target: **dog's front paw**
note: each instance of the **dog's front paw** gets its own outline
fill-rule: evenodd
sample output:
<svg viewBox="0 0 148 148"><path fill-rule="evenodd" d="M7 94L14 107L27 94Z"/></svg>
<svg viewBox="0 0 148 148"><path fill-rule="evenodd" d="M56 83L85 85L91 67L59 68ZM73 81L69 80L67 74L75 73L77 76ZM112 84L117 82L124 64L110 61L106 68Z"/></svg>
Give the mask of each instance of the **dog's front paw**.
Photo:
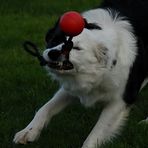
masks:
<svg viewBox="0 0 148 148"><path fill-rule="evenodd" d="M39 136L40 134L40 130L36 128L32 128L34 127L30 128L26 128L17 133L16 134L14 138L13 142L17 144L27 144L27 143L35 141Z"/></svg>

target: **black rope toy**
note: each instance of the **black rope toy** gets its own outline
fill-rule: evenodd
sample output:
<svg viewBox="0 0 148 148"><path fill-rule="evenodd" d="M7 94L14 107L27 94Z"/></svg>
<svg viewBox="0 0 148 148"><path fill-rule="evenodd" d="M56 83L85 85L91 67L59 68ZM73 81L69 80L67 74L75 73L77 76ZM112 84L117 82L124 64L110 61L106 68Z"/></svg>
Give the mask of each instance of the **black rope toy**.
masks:
<svg viewBox="0 0 148 148"><path fill-rule="evenodd" d="M40 53L39 50L35 44L29 41L25 41L23 45L24 49L30 54L35 57L39 60L41 66L44 66L48 63L46 61Z"/></svg>
<svg viewBox="0 0 148 148"><path fill-rule="evenodd" d="M40 63L41 66L44 66L49 63L43 58L44 57L40 54L39 50L35 44L30 41L25 41L23 45L25 51L27 52L31 55L37 58ZM65 52L63 51L68 50L69 53L70 51L73 47L72 37L70 37L64 44L62 47L62 48L61 52ZM69 59L69 54L67 54L67 58L66 56L67 62Z"/></svg>

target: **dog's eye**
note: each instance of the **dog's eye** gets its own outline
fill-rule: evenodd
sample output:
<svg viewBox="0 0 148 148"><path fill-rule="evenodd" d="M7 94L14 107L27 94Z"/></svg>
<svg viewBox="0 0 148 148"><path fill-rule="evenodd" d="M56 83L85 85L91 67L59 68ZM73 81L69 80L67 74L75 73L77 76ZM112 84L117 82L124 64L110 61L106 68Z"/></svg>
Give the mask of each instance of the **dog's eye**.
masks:
<svg viewBox="0 0 148 148"><path fill-rule="evenodd" d="M73 47L73 49L78 50L83 50L81 48L76 46L77 47Z"/></svg>

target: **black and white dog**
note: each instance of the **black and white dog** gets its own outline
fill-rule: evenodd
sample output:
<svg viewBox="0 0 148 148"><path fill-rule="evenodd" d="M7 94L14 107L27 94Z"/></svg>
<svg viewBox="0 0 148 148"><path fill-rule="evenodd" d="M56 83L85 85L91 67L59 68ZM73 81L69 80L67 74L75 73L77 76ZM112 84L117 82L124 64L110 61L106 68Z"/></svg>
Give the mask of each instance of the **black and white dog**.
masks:
<svg viewBox="0 0 148 148"><path fill-rule="evenodd" d="M46 34L47 49L44 51L43 56L48 62L46 69L51 73L52 77L60 82L61 87L51 100L44 105L36 114L34 118L27 127L15 135L14 142L24 144L31 142L37 139L43 129L51 119L55 115L76 99L79 99L82 104L86 106L91 106L97 102L105 102L106 105L102 112L98 121L85 141L82 148L94 148L97 144L98 148L103 143L110 140L118 134L128 115L131 106L134 102L139 92L147 83L148 69L148 41L147 37L148 33L148 0L105 0L101 6L101 7L84 12L82 15L92 26L88 29L84 29L81 34L73 38L74 46L70 53L69 60L73 66L73 70L68 68L68 64L64 64L64 55L59 53L65 40L65 36L59 28L58 23Z"/></svg>

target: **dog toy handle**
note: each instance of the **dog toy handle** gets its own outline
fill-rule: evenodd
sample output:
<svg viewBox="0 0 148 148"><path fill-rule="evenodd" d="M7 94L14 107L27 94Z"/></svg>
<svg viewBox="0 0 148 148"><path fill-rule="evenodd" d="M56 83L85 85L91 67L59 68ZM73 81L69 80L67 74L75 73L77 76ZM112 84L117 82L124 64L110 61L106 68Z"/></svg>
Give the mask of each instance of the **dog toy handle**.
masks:
<svg viewBox="0 0 148 148"><path fill-rule="evenodd" d="M43 57L43 55L42 57L36 45L29 41L25 41L23 45L25 50L32 55L32 56L37 57L40 62L41 67L42 66L45 66L47 63Z"/></svg>

